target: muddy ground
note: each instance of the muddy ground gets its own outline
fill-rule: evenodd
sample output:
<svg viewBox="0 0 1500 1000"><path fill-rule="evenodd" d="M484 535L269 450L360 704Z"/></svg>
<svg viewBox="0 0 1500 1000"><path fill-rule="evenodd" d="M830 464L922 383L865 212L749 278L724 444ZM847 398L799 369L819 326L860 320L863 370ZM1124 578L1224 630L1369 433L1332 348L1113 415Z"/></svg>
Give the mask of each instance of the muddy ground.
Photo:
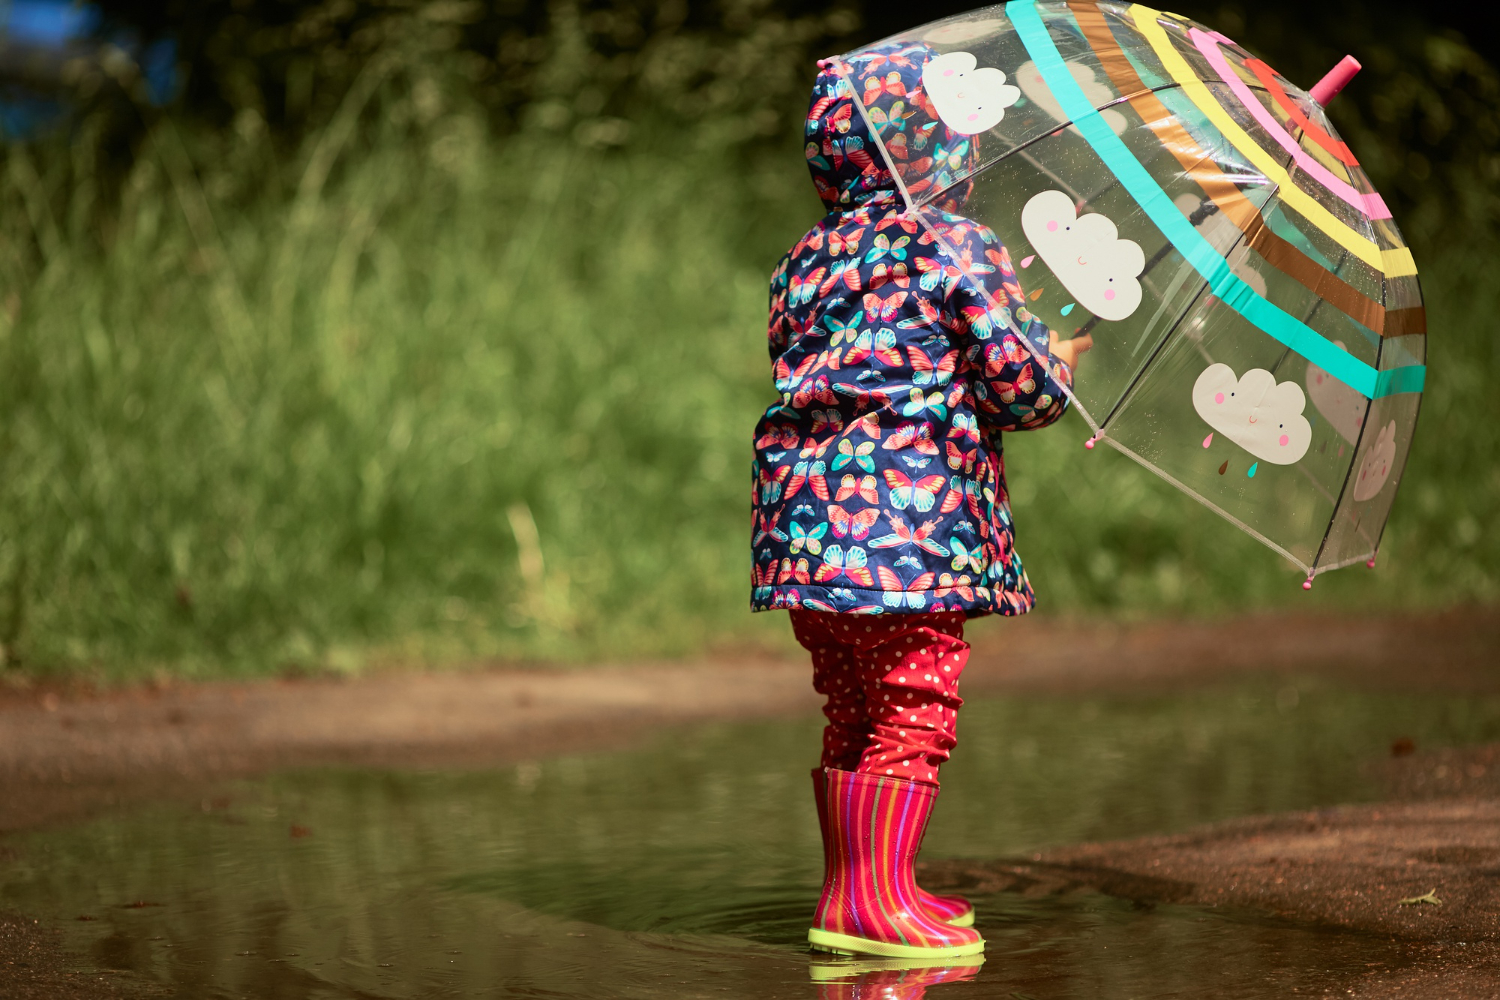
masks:
<svg viewBox="0 0 1500 1000"><path fill-rule="evenodd" d="M302 765L486 766L563 752L619 746L660 725L816 711L805 663L769 655L692 664L641 664L578 670L485 668L435 673L389 671L358 678L183 685L103 692L51 687L0 686L0 852L4 833L72 822L131 800L196 796L220 780ZM1139 901L1249 906L1294 919L1388 935L1419 960L1372 972L1349 989L1357 996L1500 997L1500 746L1402 754L1382 764L1390 803L1232 821L1182 835L1067 848L1024 859L938 863L923 875L934 886L1029 893L1102 892ZM1031 617L977 629L964 692L1174 690L1249 673L1321 676L1367 689L1500 693L1500 610L1380 619L1276 616L1207 623L1091 624ZM125 981L73 973L55 940L23 914L0 914L0 997L113 997L133 995ZM1433 889L1442 903L1399 904Z"/></svg>

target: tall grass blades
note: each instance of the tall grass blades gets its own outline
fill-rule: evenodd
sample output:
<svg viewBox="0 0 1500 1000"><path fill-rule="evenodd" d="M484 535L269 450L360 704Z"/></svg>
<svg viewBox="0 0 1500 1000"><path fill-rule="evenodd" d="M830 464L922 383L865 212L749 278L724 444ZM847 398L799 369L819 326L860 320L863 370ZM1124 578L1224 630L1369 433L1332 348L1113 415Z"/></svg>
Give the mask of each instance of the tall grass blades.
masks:
<svg viewBox="0 0 1500 1000"><path fill-rule="evenodd" d="M478 116L454 110L423 132L358 128L360 84L287 177L267 167L266 137L252 125L212 137L164 119L149 135L102 228L95 182L57 157L9 147L0 194L0 633L11 669L132 677L158 668L193 674L358 666L372 659L593 658L687 653L715 643L783 640L781 617L747 614L749 430L772 395L763 339L766 278L777 256L817 217L816 203L794 147L763 157L728 153L711 132L672 135L639 123L624 149L605 149L528 130L498 139ZM1083 452L1081 424L1007 438L1020 548L1048 610L1075 613L1212 612L1281 603L1374 607L1495 598L1499 550L1486 530L1500 505L1491 324L1500 296L1473 247L1423 255L1434 329L1430 396L1381 570L1333 573L1308 598L1276 558L1119 456Z"/></svg>

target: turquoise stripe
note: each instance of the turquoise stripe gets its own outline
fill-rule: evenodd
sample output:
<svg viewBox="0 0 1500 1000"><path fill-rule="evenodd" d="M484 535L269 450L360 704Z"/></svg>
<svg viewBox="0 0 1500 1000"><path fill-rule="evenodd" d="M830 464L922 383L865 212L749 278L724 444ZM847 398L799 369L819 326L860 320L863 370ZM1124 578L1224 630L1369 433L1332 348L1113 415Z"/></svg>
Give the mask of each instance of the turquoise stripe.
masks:
<svg viewBox="0 0 1500 1000"><path fill-rule="evenodd" d="M1015 0L1005 8L1020 38L1063 110L1105 164L1175 248L1208 283L1210 292L1262 331L1370 399L1406 392L1420 392L1425 376L1425 366L1411 366L1380 372L1344 351L1316 331L1262 297L1232 271L1225 260L1178 209L1083 94L1049 36L1033 0Z"/></svg>

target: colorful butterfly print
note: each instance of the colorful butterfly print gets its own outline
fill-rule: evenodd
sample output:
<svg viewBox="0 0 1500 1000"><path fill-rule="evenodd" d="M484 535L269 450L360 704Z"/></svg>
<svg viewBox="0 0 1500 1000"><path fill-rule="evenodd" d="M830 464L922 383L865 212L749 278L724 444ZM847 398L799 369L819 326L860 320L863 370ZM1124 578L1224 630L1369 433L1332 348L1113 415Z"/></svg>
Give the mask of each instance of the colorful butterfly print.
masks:
<svg viewBox="0 0 1500 1000"><path fill-rule="evenodd" d="M812 610L824 613L837 613L837 608L833 605L817 599L808 597L804 597L802 601L803 606Z"/></svg>
<svg viewBox="0 0 1500 1000"><path fill-rule="evenodd" d="M774 446L785 448L797 447L800 443L800 437L795 426L779 424L770 426L755 442L755 447L761 450Z"/></svg>
<svg viewBox="0 0 1500 1000"><path fill-rule="evenodd" d="M859 418L849 426L851 432L859 430L872 439L879 440L882 434L879 422L878 412L870 412Z"/></svg>
<svg viewBox="0 0 1500 1000"><path fill-rule="evenodd" d="M883 300L878 296L868 293L864 295L863 302L864 310L872 323L877 322L890 322L895 319L910 293L906 291L899 291Z"/></svg>
<svg viewBox="0 0 1500 1000"><path fill-rule="evenodd" d="M916 317L909 317L898 322L897 326L904 329L917 329L931 327L939 325L956 332L963 332L961 325L956 321L938 310L937 306L925 298L919 296L915 301L920 315Z"/></svg>
<svg viewBox="0 0 1500 1000"><path fill-rule="evenodd" d="M898 131L888 137L883 137L887 151L893 159L900 160L909 159L908 140L904 132Z"/></svg>
<svg viewBox="0 0 1500 1000"><path fill-rule="evenodd" d="M914 345L909 345L908 356L915 372L913 380L916 385L926 385L930 383L940 387L948 383L957 369L959 353L956 349L946 352L938 362L934 363L927 354Z"/></svg>
<svg viewBox="0 0 1500 1000"><path fill-rule="evenodd" d="M856 377L857 382L871 381L878 384L886 382L886 377L880 372L873 369L869 369L859 373Z"/></svg>
<svg viewBox="0 0 1500 1000"><path fill-rule="evenodd" d="M877 522L880 512L878 507L867 508L854 514L847 513L841 506L835 504L829 506L827 510L828 520L833 532L834 536L841 539L848 536L857 541L865 539L868 535L871 528Z"/></svg>
<svg viewBox="0 0 1500 1000"><path fill-rule="evenodd" d="M925 396L920 388L912 388L910 392L909 401L902 407L901 412L904 416L913 417L924 416L929 409L939 420L946 418L947 410L944 394L940 392L934 392Z"/></svg>
<svg viewBox="0 0 1500 1000"><path fill-rule="evenodd" d="M935 456L939 454L938 444L931 438L932 428L927 424L907 423L898 428L882 444L882 449L895 451L911 446L923 454Z"/></svg>
<svg viewBox="0 0 1500 1000"><path fill-rule="evenodd" d="M838 402L837 396L833 392L827 378L821 375L816 378L804 381L794 394L792 400L793 408L802 409L815 400L822 403L832 405Z"/></svg>
<svg viewBox="0 0 1500 1000"><path fill-rule="evenodd" d="M904 360L897 346L896 334L892 329L883 327L872 335L871 331L867 330L861 332L854 345L845 355L844 362L846 366L861 363L873 355L881 362L890 367L902 366Z"/></svg>
<svg viewBox="0 0 1500 1000"><path fill-rule="evenodd" d="M868 441L856 446L847 436L839 440L838 449L838 456L833 459L832 464L833 471L837 471L853 463L863 470L872 474L875 470L875 463L872 455L875 446L873 441Z"/></svg>
<svg viewBox="0 0 1500 1000"><path fill-rule="evenodd" d="M914 264L922 276L919 280L919 286L922 290L930 292L938 288L940 282L944 287L944 297L950 296L954 288L962 277L962 272L956 267L950 264L945 264L933 257L919 256L914 259Z"/></svg>
<svg viewBox="0 0 1500 1000"><path fill-rule="evenodd" d="M850 291L861 291L863 287L860 271L860 262L854 258L846 258L835 261L830 265L828 274L819 289L819 294L826 297L841 280Z"/></svg>
<svg viewBox="0 0 1500 1000"><path fill-rule="evenodd" d="M778 586L793 580L800 584L806 585L810 583L809 564L806 558L799 559L795 564L790 558L783 558L776 582Z"/></svg>
<svg viewBox="0 0 1500 1000"><path fill-rule="evenodd" d="M831 124L841 134L847 133L851 127L853 111L853 106L849 103L845 103L834 112L830 119Z"/></svg>
<svg viewBox="0 0 1500 1000"><path fill-rule="evenodd" d="M790 287L789 298L792 305L803 305L809 303L818 292L818 288L826 273L827 269L823 267L818 267L806 276L792 275L790 279Z"/></svg>
<svg viewBox="0 0 1500 1000"><path fill-rule="evenodd" d="M915 234L919 228L917 220L898 210L892 210L874 227L878 233L892 226L898 226L909 234Z"/></svg>
<svg viewBox="0 0 1500 1000"><path fill-rule="evenodd" d="M815 509L811 504L803 503L797 505L792 512L792 517L800 516L804 514L811 516L815 514Z"/></svg>
<svg viewBox="0 0 1500 1000"><path fill-rule="evenodd" d="M879 390L866 390L859 386L848 383L836 383L833 387L835 392L853 399L856 405L856 412L859 413L872 408L883 409L889 406L891 401L889 395Z"/></svg>
<svg viewBox="0 0 1500 1000"><path fill-rule="evenodd" d="M863 548L851 545L846 553L840 545L833 544L828 546L823 554L823 562L814 573L814 580L820 584L844 576L857 586L867 589L874 587L874 579L868 567L868 556Z"/></svg>
<svg viewBox="0 0 1500 1000"><path fill-rule="evenodd" d="M961 476L955 475L950 477L949 489L938 508L940 514L947 514L958 509L964 500L964 481Z"/></svg>
<svg viewBox="0 0 1500 1000"><path fill-rule="evenodd" d="M968 413L959 412L954 415L948 435L949 438L962 438L973 444L978 444L981 438L981 432L977 421L974 416Z"/></svg>
<svg viewBox="0 0 1500 1000"><path fill-rule="evenodd" d="M830 335L830 347L836 347L845 342L852 344L858 335L857 327L863 321L863 311L858 311L846 322L841 321L830 315L825 315L823 322Z"/></svg>
<svg viewBox="0 0 1500 1000"><path fill-rule="evenodd" d="M798 553L805 547L810 554L817 555L821 553L822 547L821 539L829 530L829 524L819 524L810 531L793 521L789 526L790 537L789 550L794 555Z"/></svg>
<svg viewBox="0 0 1500 1000"><path fill-rule="evenodd" d="M884 469L882 473L888 488L889 503L898 510L904 510L913 505L918 512L924 513L932 509L935 504L937 492L944 486L944 477L939 475L931 475L923 477L915 482L903 472L893 469Z"/></svg>
<svg viewBox="0 0 1500 1000"><path fill-rule="evenodd" d="M923 550L939 557L947 557L949 550L930 537L940 522L936 520L924 521L920 527L914 528L903 519L893 514L886 514L892 526L892 533L880 537L870 542L870 547L874 549L892 548L904 545L914 545Z"/></svg>
<svg viewBox="0 0 1500 1000"><path fill-rule="evenodd" d="M916 114L917 110L915 107L908 109L904 101L897 100L890 107L888 111L878 107L868 108L869 121L875 126L877 133L883 133L888 126L893 132L899 132L904 130L907 119ZM890 139L886 139L888 146Z"/></svg>
<svg viewBox="0 0 1500 1000"><path fill-rule="evenodd" d="M876 481L874 475L866 475L860 478L847 474L842 477L840 486L834 497L835 501L842 502L852 496L857 495L870 504L878 504L879 500Z"/></svg>
<svg viewBox="0 0 1500 1000"><path fill-rule="evenodd" d="M814 422L810 432L815 435L828 431L836 433L843 431L843 417L839 410L831 408L827 410L813 410L811 414Z"/></svg>
<svg viewBox="0 0 1500 1000"><path fill-rule="evenodd" d="M889 283L893 283L902 288L908 288L910 284L910 276L905 263L896 263L889 267L883 262L875 265L871 273L868 288L873 291Z"/></svg>
<svg viewBox="0 0 1500 1000"><path fill-rule="evenodd" d="M762 470L759 476L759 487L762 506L775 503L781 498L783 484L791 472L791 466L782 466L773 473Z"/></svg>
<svg viewBox="0 0 1500 1000"><path fill-rule="evenodd" d="M773 537L780 541L785 541L787 536L778 530L776 526L783 512L778 510L775 516L770 516L762 510L757 516L758 529L752 540L752 547L758 546L766 537Z"/></svg>
<svg viewBox="0 0 1500 1000"><path fill-rule="evenodd" d="M950 468L956 470L962 469L966 474L971 472L978 454L978 448L965 451L959 448L952 440L946 441L947 463Z"/></svg>
<svg viewBox="0 0 1500 1000"><path fill-rule="evenodd" d="M881 586L884 591L883 601L888 607L897 608L905 605L915 610L924 609L927 604L927 596L936 575L930 571L917 577L909 584L904 584L891 569L880 565L878 569Z"/></svg>
<svg viewBox="0 0 1500 1000"><path fill-rule="evenodd" d="M809 435L799 453L799 457L804 459L811 458L821 458L835 438L832 436L820 443L813 437Z"/></svg>
<svg viewBox="0 0 1500 1000"><path fill-rule="evenodd" d="M959 402L967 397L969 390L969 386L962 382L957 382L949 387L946 399L946 405L950 408L955 407Z"/></svg>
<svg viewBox="0 0 1500 1000"><path fill-rule="evenodd" d="M810 463L805 460L796 464L791 477L786 486L785 495L788 500L796 496L804 485L811 484L814 495L826 502L830 494L825 475L826 471L825 463L819 461Z"/></svg>
<svg viewBox="0 0 1500 1000"><path fill-rule="evenodd" d="M1015 402L1018 394L1029 395L1036 391L1036 383L1033 374L1032 367L1030 363L1024 365L1014 382L999 381L994 384L1002 402L1009 404Z"/></svg>
<svg viewBox="0 0 1500 1000"><path fill-rule="evenodd" d="M936 114L933 114L933 121L926 125L914 129L913 134L913 144L917 150L921 150L925 148L933 133L940 123Z"/></svg>
<svg viewBox="0 0 1500 1000"><path fill-rule="evenodd" d="M880 260L889 254L894 260L905 260L907 255L906 248L911 241L909 236L901 236L892 244L883 232L875 236L872 242L872 247L865 255L864 262L868 264Z"/></svg>
<svg viewBox="0 0 1500 1000"><path fill-rule="evenodd" d="M967 566L972 568L975 573L983 573L986 567L984 558L979 548L967 548L962 540L956 537L950 537L949 545L953 554L951 565L955 571L962 571ZM792 525L793 535L796 531L796 526Z"/></svg>
<svg viewBox="0 0 1500 1000"><path fill-rule="evenodd" d="M939 598L947 597L951 592L956 592L966 601L973 601L975 596L974 589L971 585L971 579L966 575L961 575L955 579L951 574L943 573L938 577L938 588L934 591L934 595Z"/></svg>
<svg viewBox="0 0 1500 1000"><path fill-rule="evenodd" d="M896 97L906 97L906 90L899 71L891 70L884 78L872 77L866 78L863 84L864 90L863 99L867 107L871 105L884 92Z"/></svg>
<svg viewBox="0 0 1500 1000"><path fill-rule="evenodd" d="M916 469L924 469L932 462L931 458L924 457L919 459L903 455L902 460L909 468Z"/></svg>
<svg viewBox="0 0 1500 1000"><path fill-rule="evenodd" d="M865 231L865 227L860 227L846 234L835 231L828 233L828 243L829 253L836 256L842 253L856 254Z"/></svg>
<svg viewBox="0 0 1500 1000"><path fill-rule="evenodd" d="M998 305L992 308L977 306L962 306L960 312L969 329L977 339L986 340L993 336L997 330L1006 329L1011 325L1012 319L1010 309Z"/></svg>
<svg viewBox="0 0 1500 1000"><path fill-rule="evenodd" d="M800 257L804 249L818 250L822 248L825 237L825 230L820 223L819 225L802 237L792 250L787 260Z"/></svg>
<svg viewBox="0 0 1500 1000"><path fill-rule="evenodd" d="M873 156L866 150L863 138L856 135L850 135L842 140L835 140L830 143L833 165L836 170L841 167L845 159L857 166L862 170L868 169L873 163Z"/></svg>

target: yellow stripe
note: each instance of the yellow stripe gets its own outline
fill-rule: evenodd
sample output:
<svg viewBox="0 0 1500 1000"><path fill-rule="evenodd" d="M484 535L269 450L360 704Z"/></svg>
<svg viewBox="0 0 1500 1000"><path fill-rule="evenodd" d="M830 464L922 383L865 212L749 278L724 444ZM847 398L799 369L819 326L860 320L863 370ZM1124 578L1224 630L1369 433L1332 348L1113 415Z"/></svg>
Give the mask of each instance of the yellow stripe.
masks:
<svg viewBox="0 0 1500 1000"><path fill-rule="evenodd" d="M1244 155L1268 178L1278 184L1280 199L1351 253L1375 269L1392 278L1417 274L1409 249L1383 250L1375 243L1348 227L1309 195L1296 186L1284 169L1233 120L1174 47L1157 19L1162 13L1137 3L1130 8L1137 26L1150 43L1169 74L1180 84L1186 94L1240 152Z"/></svg>

